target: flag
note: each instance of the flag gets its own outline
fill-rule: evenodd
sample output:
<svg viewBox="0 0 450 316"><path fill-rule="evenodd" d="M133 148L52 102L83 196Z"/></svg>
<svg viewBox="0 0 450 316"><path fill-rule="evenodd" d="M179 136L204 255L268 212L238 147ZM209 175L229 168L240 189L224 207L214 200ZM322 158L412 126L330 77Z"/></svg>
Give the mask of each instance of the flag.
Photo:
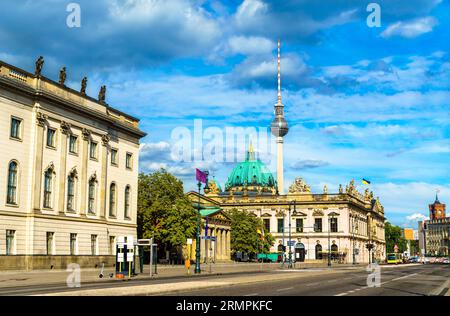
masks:
<svg viewBox="0 0 450 316"><path fill-rule="evenodd" d="M203 172L198 169L196 169L196 180L202 183L205 183L205 185L207 181L207 177L206 173Z"/></svg>
<svg viewBox="0 0 450 316"><path fill-rule="evenodd" d="M370 185L371 183L371 182L365 179L362 179L362 183L366 185Z"/></svg>
<svg viewBox="0 0 450 316"><path fill-rule="evenodd" d="M208 224L209 220L208 222L208 217L207 215L205 222L206 222L205 225L205 236L208 236L208 231L209 229Z"/></svg>

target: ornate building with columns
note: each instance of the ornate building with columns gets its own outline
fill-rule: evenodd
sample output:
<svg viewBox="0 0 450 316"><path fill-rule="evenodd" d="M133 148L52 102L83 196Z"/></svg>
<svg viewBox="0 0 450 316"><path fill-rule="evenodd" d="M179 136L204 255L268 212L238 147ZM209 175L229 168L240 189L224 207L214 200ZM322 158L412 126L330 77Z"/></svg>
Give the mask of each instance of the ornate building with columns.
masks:
<svg viewBox="0 0 450 316"><path fill-rule="evenodd" d="M114 263L117 236L136 236L139 141L145 134L138 127L139 120L109 106L105 101L106 87L102 87L97 100L86 95L87 79L83 79L80 92L65 86L65 67L61 71L58 83L41 75L44 61L41 57L36 62L36 70L33 74L0 61L0 107L3 113L0 118L0 179L5 180L0 182L0 269L20 269L65 268L69 262L91 267Z"/></svg>
<svg viewBox="0 0 450 316"><path fill-rule="evenodd" d="M231 220L221 208L217 207L217 203L213 200L208 198L200 194L201 233L200 250L202 264L203 263L214 262L220 262L229 261L231 258ZM192 191L187 193L187 195L195 205L197 207L199 199L199 193ZM191 260L195 261L196 241L194 237L192 246L190 250L190 256Z"/></svg>
<svg viewBox="0 0 450 316"><path fill-rule="evenodd" d="M373 193L368 189L362 194L358 191L353 180L344 188L341 184L339 192L331 193L325 185L323 192L314 194L302 178L297 178L291 185L287 194L278 194L276 189L277 183L267 167L256 157L251 146L246 159L235 167L229 176L223 192L216 181L210 181L205 191L205 199L210 207L216 207L225 211L235 209L249 212L255 216L262 218L265 229L264 234L271 233L277 240L271 251L279 252L279 245L286 245L286 256L289 256L289 244L291 244L292 259L298 261L327 260L329 250L334 260L349 263L353 262L353 253L355 253L355 261L361 263L369 263L369 251L366 246L372 244L370 255L375 260L385 260L384 209L378 198L374 198Z"/></svg>

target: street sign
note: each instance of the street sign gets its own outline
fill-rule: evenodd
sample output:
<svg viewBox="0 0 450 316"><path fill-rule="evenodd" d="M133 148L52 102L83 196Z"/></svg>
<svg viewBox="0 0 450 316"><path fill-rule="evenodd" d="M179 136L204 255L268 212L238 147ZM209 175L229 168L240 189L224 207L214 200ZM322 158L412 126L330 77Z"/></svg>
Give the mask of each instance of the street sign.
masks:
<svg viewBox="0 0 450 316"><path fill-rule="evenodd" d="M296 242L293 240L289 241L288 242L288 246L291 246L292 247L293 245L294 247Z"/></svg>
<svg viewBox="0 0 450 316"><path fill-rule="evenodd" d="M118 262L124 262L124 253L118 253L117 256L118 256L117 259Z"/></svg>
<svg viewBox="0 0 450 316"><path fill-rule="evenodd" d="M192 245L193 244L193 240L194 239L191 238L187 239L187 243L188 245Z"/></svg>
<svg viewBox="0 0 450 316"><path fill-rule="evenodd" d="M216 237L214 236L202 236L203 241L204 240L207 240L216 241Z"/></svg>
<svg viewBox="0 0 450 316"><path fill-rule="evenodd" d="M127 236L127 247L128 249L132 249L134 245L134 238L131 234L130 236Z"/></svg>
<svg viewBox="0 0 450 316"><path fill-rule="evenodd" d="M394 248L394 252L397 253L398 253L398 249L399 249L397 245L395 245Z"/></svg>

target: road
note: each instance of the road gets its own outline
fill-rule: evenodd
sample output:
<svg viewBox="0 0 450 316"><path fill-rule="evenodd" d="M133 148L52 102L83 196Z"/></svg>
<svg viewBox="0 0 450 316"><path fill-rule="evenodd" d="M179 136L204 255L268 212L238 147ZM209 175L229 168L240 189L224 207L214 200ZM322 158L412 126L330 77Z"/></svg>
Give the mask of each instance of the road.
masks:
<svg viewBox="0 0 450 316"><path fill-rule="evenodd" d="M450 265L433 265L415 265L381 266L381 287L367 288L367 278L369 274L365 266L299 269L295 270L247 271L217 275L207 275L184 277L177 276L158 279L141 278L129 281L105 280L98 282L83 282L81 288L68 288L65 283L53 284L44 283L25 286L10 286L0 288L0 295L148 295L205 296L309 296L345 296L362 295L373 296L418 295L443 295L448 292L450 280Z"/></svg>
<svg viewBox="0 0 450 316"><path fill-rule="evenodd" d="M406 265L402 266L386 266L381 268L381 287L367 287L367 278L369 273L363 269L350 271L345 270L332 274L315 274L310 276L306 273L298 272L298 277L286 280L229 286L230 287L179 292L172 294L179 296L281 296L399 296L405 296L416 295L420 296L437 295L443 295L448 292L450 276L450 265ZM297 273L285 271L284 273Z"/></svg>

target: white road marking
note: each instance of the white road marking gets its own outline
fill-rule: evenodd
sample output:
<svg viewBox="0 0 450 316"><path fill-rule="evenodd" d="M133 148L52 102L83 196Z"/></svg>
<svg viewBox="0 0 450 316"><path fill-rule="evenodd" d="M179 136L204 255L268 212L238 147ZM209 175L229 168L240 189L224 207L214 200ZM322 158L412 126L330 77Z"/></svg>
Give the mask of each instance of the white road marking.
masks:
<svg viewBox="0 0 450 316"><path fill-rule="evenodd" d="M348 294L347 292L343 292L345 293L341 293L334 296L344 296Z"/></svg>
<svg viewBox="0 0 450 316"><path fill-rule="evenodd" d="M259 294L257 293L254 293L245 295L243 296L256 296Z"/></svg>
<svg viewBox="0 0 450 316"><path fill-rule="evenodd" d="M289 288L278 289L277 292L290 290L295 289L293 287L289 287Z"/></svg>

